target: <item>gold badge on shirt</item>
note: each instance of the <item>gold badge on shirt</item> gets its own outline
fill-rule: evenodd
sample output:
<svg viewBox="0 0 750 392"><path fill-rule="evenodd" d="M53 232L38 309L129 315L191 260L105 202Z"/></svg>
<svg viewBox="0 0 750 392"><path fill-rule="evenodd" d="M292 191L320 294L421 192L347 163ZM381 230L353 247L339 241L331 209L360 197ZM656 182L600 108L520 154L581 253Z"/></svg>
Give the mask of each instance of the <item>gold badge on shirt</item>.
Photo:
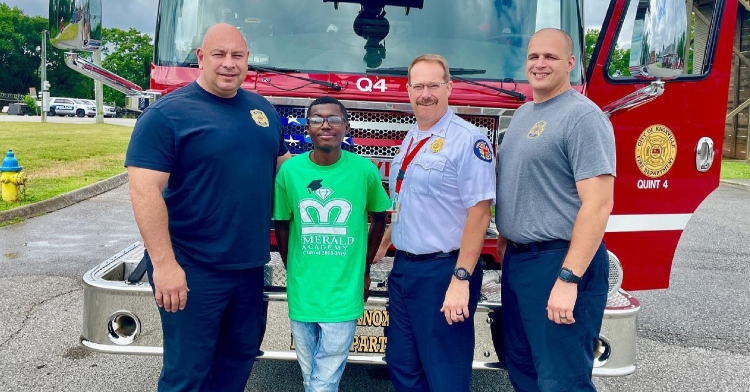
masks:
<svg viewBox="0 0 750 392"><path fill-rule="evenodd" d="M266 115L263 111L256 109L250 111L250 113L253 119L258 126L265 127L269 127L269 121Z"/></svg>
<svg viewBox="0 0 750 392"><path fill-rule="evenodd" d="M531 129L528 133L527 136L528 139L536 139L540 136L541 136L545 129L546 125L546 121L542 120L543 121L538 121Z"/></svg>
<svg viewBox="0 0 750 392"><path fill-rule="evenodd" d="M444 145L444 139L442 138L438 138L431 144L430 149L432 153L437 153L441 151L443 149Z"/></svg>

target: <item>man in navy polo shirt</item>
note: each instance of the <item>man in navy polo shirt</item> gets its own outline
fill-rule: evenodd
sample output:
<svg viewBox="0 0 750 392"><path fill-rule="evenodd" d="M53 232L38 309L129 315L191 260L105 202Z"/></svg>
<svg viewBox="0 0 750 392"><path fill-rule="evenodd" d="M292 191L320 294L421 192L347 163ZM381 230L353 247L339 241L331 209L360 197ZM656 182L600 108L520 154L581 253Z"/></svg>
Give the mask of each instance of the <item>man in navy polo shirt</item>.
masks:
<svg viewBox="0 0 750 392"><path fill-rule="evenodd" d="M243 391L258 351L263 319L263 266L269 261L272 195L274 176L279 165L290 156L283 139L279 117L273 106L261 96L239 89L247 73L248 51L246 41L236 28L227 24L217 24L208 30L197 53L200 75L196 81L167 95L145 110L136 124L126 156L134 215L147 249L148 273L161 318L164 338L163 368L159 380L158 391Z"/></svg>

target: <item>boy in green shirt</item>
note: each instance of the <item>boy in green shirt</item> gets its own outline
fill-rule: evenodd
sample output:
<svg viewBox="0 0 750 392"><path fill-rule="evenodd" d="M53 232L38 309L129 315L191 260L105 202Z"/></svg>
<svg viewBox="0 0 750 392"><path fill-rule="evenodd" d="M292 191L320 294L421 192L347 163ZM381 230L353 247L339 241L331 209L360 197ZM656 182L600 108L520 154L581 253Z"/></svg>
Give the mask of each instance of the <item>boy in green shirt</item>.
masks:
<svg viewBox="0 0 750 392"><path fill-rule="evenodd" d="M335 98L324 96L313 101L308 108L306 129L314 146L313 151L297 155L283 164L276 176L274 202L275 233L280 255L287 269L287 294L292 333L306 391L336 391L344 369L348 352L353 340L357 319L362 316L370 285L369 269L385 230L387 209L392 205L382 185L380 175L375 165L367 159L341 149L342 142L349 129L346 108ZM368 233L368 211L373 219Z"/></svg>

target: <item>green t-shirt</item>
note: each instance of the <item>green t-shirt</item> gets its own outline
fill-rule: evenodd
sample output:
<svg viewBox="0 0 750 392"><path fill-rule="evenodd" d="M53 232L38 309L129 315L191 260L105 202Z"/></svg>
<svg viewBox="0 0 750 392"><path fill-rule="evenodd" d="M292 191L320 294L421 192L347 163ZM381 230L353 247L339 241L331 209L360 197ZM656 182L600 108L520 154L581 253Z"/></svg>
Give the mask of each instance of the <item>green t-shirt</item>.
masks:
<svg viewBox="0 0 750 392"><path fill-rule="evenodd" d="M355 154L343 151L340 160L331 166L320 166L311 161L308 153L298 155L285 162L276 176L274 202L274 220L290 220L289 246L287 265L287 290L290 319L302 322L340 322L360 318L364 309L363 295L364 289L363 283L368 235L368 211L383 212L390 208L390 201L381 182L381 178L376 166L368 160Z"/></svg>

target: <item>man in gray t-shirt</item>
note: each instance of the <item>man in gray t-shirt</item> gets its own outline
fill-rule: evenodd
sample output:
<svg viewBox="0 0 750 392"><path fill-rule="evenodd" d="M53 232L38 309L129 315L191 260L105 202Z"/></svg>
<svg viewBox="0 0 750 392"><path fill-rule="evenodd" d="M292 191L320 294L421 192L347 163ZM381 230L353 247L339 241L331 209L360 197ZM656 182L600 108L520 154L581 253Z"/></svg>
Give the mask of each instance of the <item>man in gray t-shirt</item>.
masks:
<svg viewBox="0 0 750 392"><path fill-rule="evenodd" d="M572 39L559 29L542 29L529 42L526 71L535 101L524 104L514 115L498 152L498 168L496 220L499 231L498 252L503 260L502 289L505 359L510 379L517 391L555 390L596 391L591 379L594 347L600 331L608 287L608 256L602 240L607 221L612 208L615 170L615 150L613 129L608 119L596 105L571 87L570 73L575 64Z"/></svg>

